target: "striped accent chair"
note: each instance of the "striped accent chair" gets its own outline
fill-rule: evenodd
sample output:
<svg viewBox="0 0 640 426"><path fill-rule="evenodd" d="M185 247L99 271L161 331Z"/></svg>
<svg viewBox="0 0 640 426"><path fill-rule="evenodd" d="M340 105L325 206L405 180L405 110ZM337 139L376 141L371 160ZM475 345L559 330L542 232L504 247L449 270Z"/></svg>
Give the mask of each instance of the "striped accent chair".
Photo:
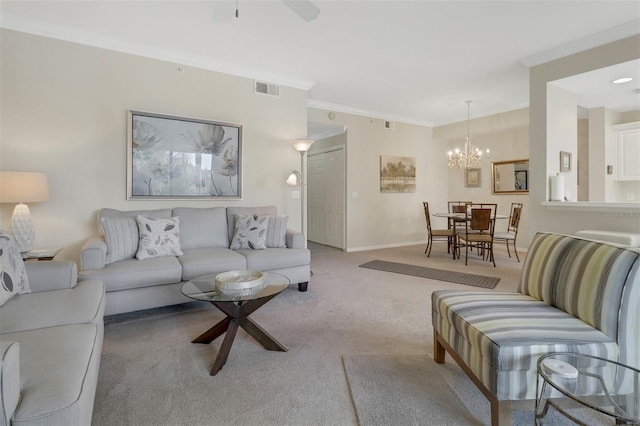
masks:
<svg viewBox="0 0 640 426"><path fill-rule="evenodd" d="M538 232L533 238L524 264L517 292L471 291L438 290L432 294L432 321L434 329L434 361L443 363L446 351L459 364L489 400L491 404L492 425L511 425L512 409L531 409L536 389L537 361L540 356L552 352L572 352L603 357L640 369L640 252L572 236Z"/></svg>

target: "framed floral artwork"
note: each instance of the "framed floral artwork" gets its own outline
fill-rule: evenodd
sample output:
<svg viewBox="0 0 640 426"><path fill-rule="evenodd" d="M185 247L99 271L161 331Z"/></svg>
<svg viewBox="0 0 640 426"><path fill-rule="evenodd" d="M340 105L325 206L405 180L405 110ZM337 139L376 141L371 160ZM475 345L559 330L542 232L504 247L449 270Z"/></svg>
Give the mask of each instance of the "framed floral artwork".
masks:
<svg viewBox="0 0 640 426"><path fill-rule="evenodd" d="M242 165L241 161L242 145L242 126L234 124L134 111L128 111L127 185L127 199L195 199L199 198L216 199L240 199L242 194Z"/></svg>
<svg viewBox="0 0 640 426"><path fill-rule="evenodd" d="M481 169L477 168L471 169L466 169L464 174L465 180L465 187L481 187Z"/></svg>

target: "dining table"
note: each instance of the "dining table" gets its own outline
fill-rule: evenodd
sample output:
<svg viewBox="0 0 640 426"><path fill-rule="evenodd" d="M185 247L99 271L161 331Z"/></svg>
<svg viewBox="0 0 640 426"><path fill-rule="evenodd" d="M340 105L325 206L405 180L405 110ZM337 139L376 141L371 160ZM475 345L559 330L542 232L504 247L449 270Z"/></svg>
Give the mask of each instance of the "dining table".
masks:
<svg viewBox="0 0 640 426"><path fill-rule="evenodd" d="M436 217L441 217L445 218L450 219L453 224L454 236L456 233L456 222L465 220L469 217L465 213L441 212L437 212L432 215ZM496 214L491 218L494 220L504 219L508 219L509 215L500 214ZM453 258L456 259L456 250L452 250Z"/></svg>

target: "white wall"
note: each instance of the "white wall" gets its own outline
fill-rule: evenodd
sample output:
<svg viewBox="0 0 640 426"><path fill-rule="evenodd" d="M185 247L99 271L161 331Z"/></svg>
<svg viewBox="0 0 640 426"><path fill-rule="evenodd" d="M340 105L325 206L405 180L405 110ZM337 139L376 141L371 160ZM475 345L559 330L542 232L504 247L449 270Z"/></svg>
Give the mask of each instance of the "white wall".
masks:
<svg viewBox="0 0 640 426"><path fill-rule="evenodd" d="M578 145L577 153L578 155L578 162L576 163L578 172L578 201L589 201L590 176L589 175L590 171L589 160L590 156L589 147L589 119L578 119L577 127Z"/></svg>
<svg viewBox="0 0 640 426"><path fill-rule="evenodd" d="M426 239L426 228L422 202L427 201L437 206L445 206L448 198L448 169L440 153L446 153L447 146L432 139L432 128L397 122L395 130L386 130L383 126L383 120L351 114L336 112L334 120L329 119L327 110L311 108L308 115L310 121L321 123L347 126L347 190L346 251L354 251L372 248L424 243ZM380 193L380 155L391 155L416 157L417 188L415 193Z"/></svg>
<svg viewBox="0 0 640 426"><path fill-rule="evenodd" d="M577 105L576 94L549 84L547 90L547 172L548 176L554 176L559 173L564 176L565 199L569 201L577 201L577 169L576 165L578 144L577 129ZM560 172L560 152L567 152L571 154L570 172ZM547 184L550 188L550 178Z"/></svg>
<svg viewBox="0 0 640 426"><path fill-rule="evenodd" d="M540 231L571 233L583 229L597 229L636 232L640 229L640 210L635 206L608 206L586 207L572 203L558 203L554 205L547 205L548 195L548 177L555 171L547 168L551 162L547 146L547 84L551 81L639 58L640 54L640 34L602 46L532 67L530 71L530 145L531 189L530 193L531 209L531 234Z"/></svg>
<svg viewBox="0 0 640 426"><path fill-rule="evenodd" d="M299 202L290 198L290 189L284 182L289 173L299 165L299 154L289 145L289 140L306 136L307 129L307 91L283 87L279 98L253 94L253 80L184 66L182 74L177 70L178 64L145 58L8 30L1 30L1 109L2 113L0 163L1 170L40 171L48 174L51 200L30 206L36 230L36 247L65 247L58 259L78 260L80 248L86 238L97 233L96 217L98 209L105 207L126 210L164 208L178 205L198 207L240 205L275 205L280 212L291 214L291 228L299 228ZM243 124L243 199L230 201L126 201L126 118L128 109ZM8 230L13 205L1 204L0 223Z"/></svg>
<svg viewBox="0 0 640 426"><path fill-rule="evenodd" d="M498 203L498 213L508 215L512 202L523 202L523 210L519 231L518 248L527 248L529 241L529 224L530 220L529 207L529 194L492 194L491 187L491 162L523 159L527 159L529 154L529 108L511 111L470 120L470 133L473 143L481 149L490 149L490 158L483 160L481 167L481 187L464 187L464 175L462 170L446 168L449 176L449 200L470 200L476 202ZM433 133L434 139L446 146L445 150L435 154L441 156L441 161L445 163L447 151L456 147L460 147L464 144L467 131L467 121L435 127ZM498 231L506 230L507 220L502 223L498 223ZM446 211L446 203L439 208Z"/></svg>

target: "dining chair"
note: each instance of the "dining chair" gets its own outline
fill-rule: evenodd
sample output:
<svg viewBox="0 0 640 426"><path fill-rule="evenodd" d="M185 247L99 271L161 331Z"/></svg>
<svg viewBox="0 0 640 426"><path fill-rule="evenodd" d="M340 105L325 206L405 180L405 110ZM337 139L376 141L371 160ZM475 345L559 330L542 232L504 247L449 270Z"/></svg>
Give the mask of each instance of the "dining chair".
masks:
<svg viewBox="0 0 640 426"><path fill-rule="evenodd" d="M448 201L448 213L465 213L467 210L467 206L473 202L471 201ZM448 228L455 228L454 224L455 225L462 224L464 221L464 219L450 219L448 223Z"/></svg>
<svg viewBox="0 0 640 426"><path fill-rule="evenodd" d="M494 232L494 242L504 243L506 244L509 257L511 258L509 244L510 240L513 244L513 248L518 262L520 262L516 246L516 242L523 204L521 203L512 203L509 219L506 232Z"/></svg>
<svg viewBox="0 0 640 426"><path fill-rule="evenodd" d="M464 231L458 231L456 249L458 253L461 247L465 246L465 265L468 265L468 260L469 248L475 245L478 249L478 254L483 256L483 259L492 261L494 267L496 266L493 251L493 241L495 225L495 217L497 209L497 204L485 203L481 204L471 204L465 215L465 224Z"/></svg>
<svg viewBox="0 0 640 426"><path fill-rule="evenodd" d="M430 219L430 215L428 202L423 202L423 205L427 227L427 246L425 252L429 258L434 239L438 240L442 240L446 239L447 243L447 253L449 253L453 246L454 229L433 229L431 225Z"/></svg>

